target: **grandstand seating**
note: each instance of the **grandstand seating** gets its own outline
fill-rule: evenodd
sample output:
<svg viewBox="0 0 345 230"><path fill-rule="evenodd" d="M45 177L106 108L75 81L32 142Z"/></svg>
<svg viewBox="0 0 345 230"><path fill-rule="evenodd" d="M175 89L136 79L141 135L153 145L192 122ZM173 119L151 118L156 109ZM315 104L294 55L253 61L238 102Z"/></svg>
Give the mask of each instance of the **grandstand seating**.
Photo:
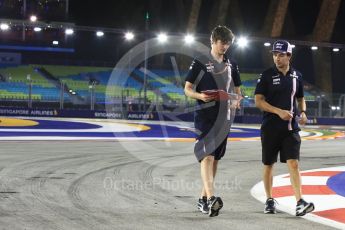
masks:
<svg viewBox="0 0 345 230"><path fill-rule="evenodd" d="M27 76L29 73L32 84L32 96L33 100L42 101L59 101L61 92L60 87L39 72L35 71L36 67L43 68L56 78L58 82L62 82L70 89L76 92L77 95L84 99L86 104L90 99L90 86L91 82L96 82L94 90L96 101L98 103L104 103L107 97L112 98L120 98L124 96L127 98L134 98L143 97L143 82L144 74L142 70L136 69L129 75L124 72L123 70L116 80L112 74L119 74L120 72L113 72L113 68L99 67L67 66L45 65L22 65L20 66L0 66L0 74L4 81L0 81L0 99L27 99L29 89ZM152 102L158 101L162 101L164 97L168 100L177 102L194 101L185 97L183 90L184 78L176 78L173 71L163 70L150 70L147 75L147 84L148 82L147 94L148 100ZM254 74L242 73L241 78L243 84L242 91L245 97L244 102L244 106L253 106L254 102L253 97L258 75ZM70 101L70 94L64 91L64 101ZM306 92L306 98L312 100L316 98L311 93ZM185 76L186 72L181 74Z"/></svg>

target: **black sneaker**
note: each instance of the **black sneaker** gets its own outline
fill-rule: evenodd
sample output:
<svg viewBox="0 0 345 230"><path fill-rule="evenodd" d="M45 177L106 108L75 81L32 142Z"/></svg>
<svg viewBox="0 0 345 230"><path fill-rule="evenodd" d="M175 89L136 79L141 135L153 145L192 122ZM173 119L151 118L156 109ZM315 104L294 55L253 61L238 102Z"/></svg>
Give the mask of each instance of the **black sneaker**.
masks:
<svg viewBox="0 0 345 230"><path fill-rule="evenodd" d="M302 199L301 199L297 202L296 209L296 216L303 216L308 213L312 212L315 208L314 204L311 202L309 203Z"/></svg>
<svg viewBox="0 0 345 230"><path fill-rule="evenodd" d="M272 198L269 198L266 200L264 212L266 214L276 214L276 205L277 201L276 200Z"/></svg>
<svg viewBox="0 0 345 230"><path fill-rule="evenodd" d="M207 203L207 197L203 196L203 197L198 199L197 206L198 210L205 214L208 214L209 211Z"/></svg>
<svg viewBox="0 0 345 230"><path fill-rule="evenodd" d="M219 212L219 210L223 207L223 203L220 197L217 197L213 196L209 198L207 202L208 204L209 213L208 211L209 218L210 217L218 216Z"/></svg>

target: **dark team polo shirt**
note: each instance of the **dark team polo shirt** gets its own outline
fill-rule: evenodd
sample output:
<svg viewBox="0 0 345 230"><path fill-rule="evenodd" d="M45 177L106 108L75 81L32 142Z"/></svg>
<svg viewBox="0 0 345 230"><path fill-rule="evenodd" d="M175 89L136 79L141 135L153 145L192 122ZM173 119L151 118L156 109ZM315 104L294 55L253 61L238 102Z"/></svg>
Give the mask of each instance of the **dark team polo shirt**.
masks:
<svg viewBox="0 0 345 230"><path fill-rule="evenodd" d="M194 59L190 67L189 71L185 80L191 83L195 86L195 91L200 93L202 91L208 90L221 89L229 93L233 93L234 87L239 87L241 83L239 71L237 64L233 61L229 59L224 55L224 60L220 63L213 59L210 53L208 55ZM227 101L224 102L214 101L206 103L201 100L197 100L198 107L195 110L195 116L199 116L201 118L205 117L206 118L213 119L217 118L219 110L224 112L228 110L228 106Z"/></svg>
<svg viewBox="0 0 345 230"><path fill-rule="evenodd" d="M298 113L297 109L296 98L300 98L304 97L303 84L302 76L300 72L291 67L285 77L275 66L269 69L268 69L261 74L258 80L257 85L255 90L255 94L261 94L265 96L265 100L271 105L277 107L281 109L286 110L293 112L293 118L289 121L285 121L281 119L278 115L264 111L262 128L269 127L281 128L294 131L299 130L297 118Z"/></svg>

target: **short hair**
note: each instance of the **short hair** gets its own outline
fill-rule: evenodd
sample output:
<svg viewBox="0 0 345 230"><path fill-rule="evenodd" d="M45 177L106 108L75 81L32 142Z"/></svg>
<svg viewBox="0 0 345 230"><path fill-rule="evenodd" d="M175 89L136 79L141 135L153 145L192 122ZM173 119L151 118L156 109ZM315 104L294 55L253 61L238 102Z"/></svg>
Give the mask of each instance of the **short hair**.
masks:
<svg viewBox="0 0 345 230"><path fill-rule="evenodd" d="M212 30L210 39L212 44L212 42L217 42L215 41L220 40L225 43L226 43L230 42L228 43L232 44L235 38L235 36L231 30L225 26L219 25Z"/></svg>

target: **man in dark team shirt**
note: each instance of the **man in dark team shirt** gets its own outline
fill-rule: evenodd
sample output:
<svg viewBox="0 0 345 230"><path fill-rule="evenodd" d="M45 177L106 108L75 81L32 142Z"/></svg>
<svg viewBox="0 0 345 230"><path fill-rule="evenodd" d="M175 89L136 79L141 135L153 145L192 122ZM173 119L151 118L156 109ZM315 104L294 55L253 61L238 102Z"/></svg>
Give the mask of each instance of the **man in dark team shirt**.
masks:
<svg viewBox="0 0 345 230"><path fill-rule="evenodd" d="M299 168L300 146L301 142L298 123L303 125L307 122L306 111L306 105L304 97L302 74L289 65L292 54L292 48L289 42L282 40L274 42L272 52L273 56L274 66L263 72L258 80L255 92L255 101L257 107L264 111L263 120L261 128L262 156L262 161L264 165L263 176L265 190L267 198L265 206L264 213L276 213L276 202L272 196L273 170L274 163L277 162L278 152L280 152L280 161L287 164L289 170L291 182L297 202L296 209L296 216L302 216L314 210L314 204L306 202L302 197L301 184L301 178Z"/></svg>
<svg viewBox="0 0 345 230"><path fill-rule="evenodd" d="M221 198L214 196L214 179L217 169L218 162L225 154L227 139L230 130L231 122L234 116L235 107L239 107L239 100L231 100L227 98L229 93L233 93L233 95L240 95L240 88L241 82L237 65L235 62L229 60L225 54L235 38L233 34L226 26L218 26L212 30L211 39L211 52L195 59L192 64L186 78L185 87L185 94L189 97L193 98L197 100L197 105L194 115L194 122L197 135L194 151L195 155L201 166L201 174L203 186L200 198L197 204L200 211L209 215L210 217L217 216L223 205ZM218 94L220 89L223 94ZM214 94L209 92L214 90Z"/></svg>

